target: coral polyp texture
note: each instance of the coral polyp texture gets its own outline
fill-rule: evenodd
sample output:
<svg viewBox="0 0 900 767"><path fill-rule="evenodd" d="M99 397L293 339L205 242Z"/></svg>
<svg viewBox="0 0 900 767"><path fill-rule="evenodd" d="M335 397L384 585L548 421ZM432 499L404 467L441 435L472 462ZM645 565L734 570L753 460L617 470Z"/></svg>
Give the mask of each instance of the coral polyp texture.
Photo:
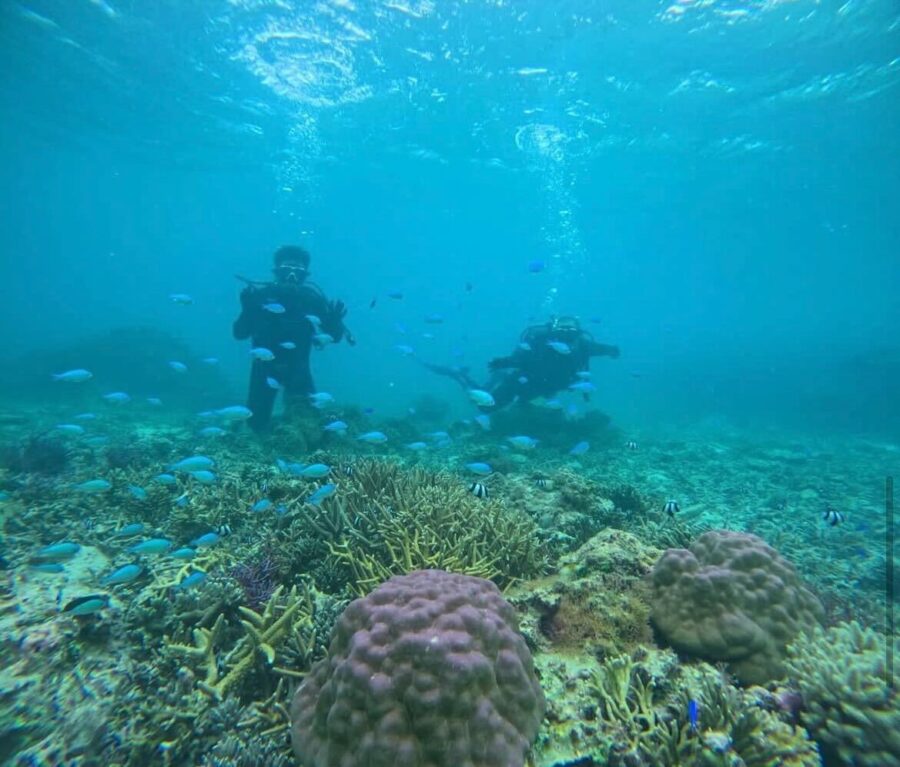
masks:
<svg viewBox="0 0 900 767"><path fill-rule="evenodd" d="M658 633L674 648L685 655L711 661L727 661L732 672L745 684L759 684L781 677L786 646L800 634L816 627L822 619L823 609L817 598L805 588L793 566L760 538L751 534L718 530L703 534L687 549L668 549L657 562L652 573L653 596L651 619Z"/></svg>
<svg viewBox="0 0 900 767"><path fill-rule="evenodd" d="M490 580L431 569L391 578L366 596L351 603L336 624L327 657L315 665L296 693L292 706L292 737L295 753L305 767L521 767L543 717L544 697L533 671L531 655L517 628L515 612Z"/></svg>

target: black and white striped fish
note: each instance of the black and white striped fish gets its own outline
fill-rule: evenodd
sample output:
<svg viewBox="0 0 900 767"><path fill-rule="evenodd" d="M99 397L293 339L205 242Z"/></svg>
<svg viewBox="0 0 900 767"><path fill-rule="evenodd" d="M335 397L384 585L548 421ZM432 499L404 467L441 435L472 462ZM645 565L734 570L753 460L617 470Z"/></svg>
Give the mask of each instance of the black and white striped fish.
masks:
<svg viewBox="0 0 900 767"><path fill-rule="evenodd" d="M629 441L625 443L625 447L629 450L637 450L638 446L637 442L633 441Z"/></svg>
<svg viewBox="0 0 900 767"><path fill-rule="evenodd" d="M487 499L489 496L489 492L487 486L482 483L473 481L468 487L469 492L470 492L478 498Z"/></svg>
<svg viewBox="0 0 900 767"><path fill-rule="evenodd" d="M222 524L214 527L214 532L223 537L232 534L232 528L227 524Z"/></svg>
<svg viewBox="0 0 900 767"><path fill-rule="evenodd" d="M543 477L540 477L535 479L535 484L539 489L546 490L550 488L552 484L551 480Z"/></svg>
<svg viewBox="0 0 900 767"><path fill-rule="evenodd" d="M821 517L827 525L834 527L844 522L845 516L843 513L828 506Z"/></svg>
<svg viewBox="0 0 900 767"><path fill-rule="evenodd" d="M667 515L673 516L680 512L680 507L677 501L673 500L669 500L665 502L663 510Z"/></svg>
<svg viewBox="0 0 900 767"><path fill-rule="evenodd" d="M342 470L345 476L350 477L354 475L355 470L353 465L349 464L344 466Z"/></svg>

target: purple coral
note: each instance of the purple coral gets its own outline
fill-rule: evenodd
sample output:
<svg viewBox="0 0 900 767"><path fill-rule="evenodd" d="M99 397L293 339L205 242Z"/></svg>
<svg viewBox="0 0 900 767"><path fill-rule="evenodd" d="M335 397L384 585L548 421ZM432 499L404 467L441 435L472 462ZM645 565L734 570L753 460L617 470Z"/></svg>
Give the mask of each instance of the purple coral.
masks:
<svg viewBox="0 0 900 767"><path fill-rule="evenodd" d="M367 596L350 603L336 624L327 657L315 665L298 690L292 705L292 737L295 753L306 767L521 767L543 717L544 700L526 644L518 632L515 613L492 582L478 578L431 570L391 578Z"/></svg>
<svg viewBox="0 0 900 767"><path fill-rule="evenodd" d="M243 590L246 604L252 609L257 610L266 603L276 588L277 567L271 555L267 553L261 556L255 561L238 565L231 569L231 575L240 585Z"/></svg>

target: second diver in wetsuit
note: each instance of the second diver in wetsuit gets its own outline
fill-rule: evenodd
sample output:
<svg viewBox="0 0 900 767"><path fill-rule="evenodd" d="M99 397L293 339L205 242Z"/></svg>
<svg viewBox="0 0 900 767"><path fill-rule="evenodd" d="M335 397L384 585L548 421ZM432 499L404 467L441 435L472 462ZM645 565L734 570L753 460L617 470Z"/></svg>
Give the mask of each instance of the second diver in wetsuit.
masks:
<svg viewBox="0 0 900 767"><path fill-rule="evenodd" d="M283 246L274 253L274 282L249 283L240 294L242 312L233 325L233 335L238 340L252 339L253 349L258 351L252 363L247 406L253 412L248 424L256 431L264 431L269 425L278 389L283 389L287 406L314 393L315 387L310 368L310 353L313 346L320 348L339 341L346 336L352 346L355 342L343 323L347 311L343 301L329 301L318 286L308 281L310 254L301 247ZM273 355L272 359L264 359L267 355L260 350L268 350Z"/></svg>
<svg viewBox="0 0 900 767"><path fill-rule="evenodd" d="M489 382L482 386L473 381L465 368L451 368L423 363L429 370L453 378L466 388L487 390L495 400L492 409L502 408L516 400L526 402L540 397L547 398L580 382L578 373L589 370L591 356L619 357L619 347L596 342L591 335L582 329L576 317L558 317L545 324L533 326L525 330L516 349L509 355L492 359L488 364L491 375Z"/></svg>

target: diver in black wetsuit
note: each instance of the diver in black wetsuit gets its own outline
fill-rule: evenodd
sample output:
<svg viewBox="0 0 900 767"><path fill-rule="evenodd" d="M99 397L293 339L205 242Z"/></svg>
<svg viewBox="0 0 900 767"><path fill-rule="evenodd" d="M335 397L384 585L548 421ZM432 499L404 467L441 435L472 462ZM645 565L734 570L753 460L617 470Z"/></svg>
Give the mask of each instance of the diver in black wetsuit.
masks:
<svg viewBox="0 0 900 767"><path fill-rule="evenodd" d="M233 335L238 341L251 337L254 348L262 347L274 353L274 360L253 359L247 406L253 412L248 424L256 431L263 431L268 427L277 391L266 379L274 379L285 391L285 404L316 392L309 361L312 346L321 348L328 343L338 342L345 336L351 345L356 343L343 321L347 311L343 301L329 301L318 286L308 281L310 254L301 247L283 246L274 253L274 282L258 283L248 281L240 296L242 311L233 326Z"/></svg>
<svg viewBox="0 0 900 767"><path fill-rule="evenodd" d="M423 363L430 371L453 378L466 388L487 390L496 402L491 409L500 409L517 399L524 402L540 397L549 397L579 382L578 372L589 370L591 356L619 357L619 347L596 342L591 335L582 329L575 317L558 317L545 324L529 327L522 334L520 343L511 355L491 359L488 365L492 378L482 387L472 380L466 368L451 368Z"/></svg>

